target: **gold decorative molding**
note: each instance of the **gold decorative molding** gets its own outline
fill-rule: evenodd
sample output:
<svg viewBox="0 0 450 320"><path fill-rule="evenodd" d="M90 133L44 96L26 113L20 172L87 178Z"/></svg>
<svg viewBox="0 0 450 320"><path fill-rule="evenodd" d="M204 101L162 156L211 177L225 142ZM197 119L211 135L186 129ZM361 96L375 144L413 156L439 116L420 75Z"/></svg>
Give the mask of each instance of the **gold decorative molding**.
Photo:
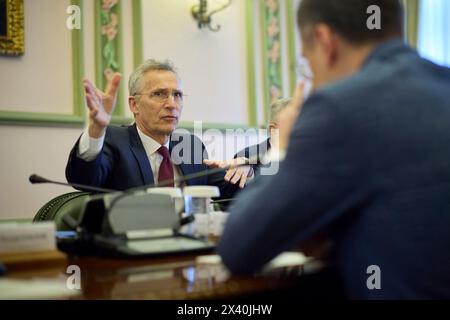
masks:
<svg viewBox="0 0 450 320"><path fill-rule="evenodd" d="M0 22L0 39L0 54L16 56L24 54L24 7L23 0L0 0L0 15L2 18Z"/></svg>

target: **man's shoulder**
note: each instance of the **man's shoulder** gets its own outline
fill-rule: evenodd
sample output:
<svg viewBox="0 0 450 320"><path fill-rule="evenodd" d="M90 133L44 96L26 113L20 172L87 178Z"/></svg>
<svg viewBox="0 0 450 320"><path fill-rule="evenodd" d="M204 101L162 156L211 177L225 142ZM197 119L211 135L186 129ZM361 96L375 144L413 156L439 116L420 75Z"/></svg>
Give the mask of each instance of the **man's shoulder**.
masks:
<svg viewBox="0 0 450 320"><path fill-rule="evenodd" d="M119 143L123 141L128 141L130 136L130 135L135 127L132 125L121 125L123 126L115 125L109 125L107 128L105 138L108 142L115 141L113 142ZM137 130L136 133L137 135Z"/></svg>
<svg viewBox="0 0 450 320"><path fill-rule="evenodd" d="M373 102L378 104L385 100L392 101L393 98L399 99L416 95L420 96L423 91L436 91L440 83L450 84L450 69L445 67L439 66L421 57L413 50L407 47L400 47L390 55L375 54L375 58L369 58L359 71L344 79L339 80L317 91L337 104L346 105L355 105L357 108ZM445 94L444 89L441 93Z"/></svg>
<svg viewBox="0 0 450 320"><path fill-rule="evenodd" d="M420 83L419 79L432 83L436 82L436 77L422 69L430 69L421 59L415 59L409 64L404 61L379 63L363 69L348 77L334 82L319 89L311 97L316 98L309 101L321 105L331 105L334 111L339 113L342 112L348 116L352 114L356 115L360 114L363 109L365 113L389 107L391 104L400 102L412 95L418 95L420 91L431 89L429 84Z"/></svg>
<svg viewBox="0 0 450 320"><path fill-rule="evenodd" d="M134 125L109 125L107 128L107 132L109 132L115 134L127 134L129 131L133 126Z"/></svg>

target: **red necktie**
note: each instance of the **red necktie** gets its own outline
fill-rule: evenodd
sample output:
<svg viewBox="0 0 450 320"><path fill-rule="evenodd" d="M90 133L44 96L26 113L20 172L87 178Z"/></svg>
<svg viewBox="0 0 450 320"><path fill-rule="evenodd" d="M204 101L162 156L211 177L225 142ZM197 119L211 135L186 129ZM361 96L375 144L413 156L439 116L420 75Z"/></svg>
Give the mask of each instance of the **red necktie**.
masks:
<svg viewBox="0 0 450 320"><path fill-rule="evenodd" d="M165 146L161 146L158 150L158 153L162 155L163 159L161 163L159 168L158 181L160 183L166 180L172 180L172 182L168 184L163 185L162 187L174 187L174 175L172 163L170 157L169 151Z"/></svg>

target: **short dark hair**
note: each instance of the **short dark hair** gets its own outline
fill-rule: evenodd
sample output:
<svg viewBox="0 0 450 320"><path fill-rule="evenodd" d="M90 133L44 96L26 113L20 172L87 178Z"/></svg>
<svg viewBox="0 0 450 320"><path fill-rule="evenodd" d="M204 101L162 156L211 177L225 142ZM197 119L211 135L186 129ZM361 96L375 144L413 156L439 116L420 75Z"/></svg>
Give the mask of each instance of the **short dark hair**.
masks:
<svg viewBox="0 0 450 320"><path fill-rule="evenodd" d="M327 25L347 41L354 44L361 44L369 42L379 41L403 34L403 8L399 0L302 0L298 9L297 16L298 26L302 29L313 26L319 23L323 23ZM370 16L367 12L368 7L372 5L377 5L381 11L381 29L376 29L370 30L367 26L367 21Z"/></svg>

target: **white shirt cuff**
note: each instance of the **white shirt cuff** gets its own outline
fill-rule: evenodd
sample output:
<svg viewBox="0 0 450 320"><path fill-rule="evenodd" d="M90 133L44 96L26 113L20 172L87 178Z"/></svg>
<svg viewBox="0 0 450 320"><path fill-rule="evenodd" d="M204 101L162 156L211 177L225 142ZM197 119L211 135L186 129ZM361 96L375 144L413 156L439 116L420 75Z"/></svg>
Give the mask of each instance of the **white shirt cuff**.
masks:
<svg viewBox="0 0 450 320"><path fill-rule="evenodd" d="M95 159L100 153L103 147L105 135L104 135L99 138L93 138L89 136L87 129L86 129L80 138L78 148L77 157L85 161L91 161Z"/></svg>

